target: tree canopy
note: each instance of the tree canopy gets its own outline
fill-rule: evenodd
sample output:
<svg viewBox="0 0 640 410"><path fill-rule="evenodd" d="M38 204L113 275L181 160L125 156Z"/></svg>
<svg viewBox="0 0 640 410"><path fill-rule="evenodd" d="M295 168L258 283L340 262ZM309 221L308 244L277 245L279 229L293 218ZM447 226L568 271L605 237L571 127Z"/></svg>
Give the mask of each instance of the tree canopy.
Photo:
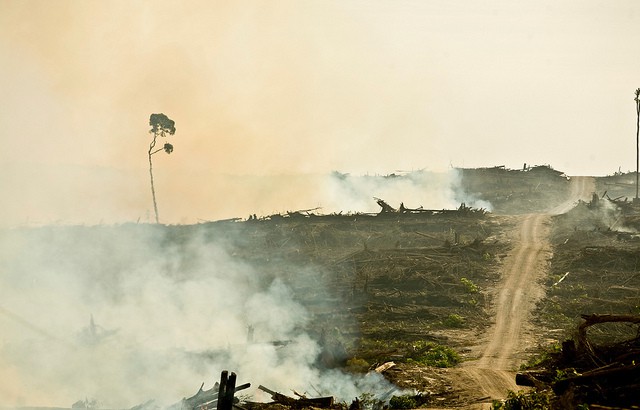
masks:
<svg viewBox="0 0 640 410"><path fill-rule="evenodd" d="M175 122L162 113L157 114L151 114L149 124L152 128L151 127L150 133L164 137L168 134L170 135L174 135L176 130L175 126Z"/></svg>

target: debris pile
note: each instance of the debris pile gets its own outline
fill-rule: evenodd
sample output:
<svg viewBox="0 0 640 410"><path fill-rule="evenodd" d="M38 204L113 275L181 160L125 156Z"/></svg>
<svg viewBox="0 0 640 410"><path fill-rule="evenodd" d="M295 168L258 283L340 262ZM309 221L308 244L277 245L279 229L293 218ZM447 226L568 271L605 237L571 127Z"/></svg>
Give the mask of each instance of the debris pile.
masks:
<svg viewBox="0 0 640 410"><path fill-rule="evenodd" d="M218 410L230 410L234 407L238 407L239 400L235 397L235 393L246 389L250 387L250 383L246 383L238 386L236 386L237 375L234 373L229 374L229 372L225 370L221 372L220 383L216 382L212 388L208 390L203 390L204 384L203 382L197 393L188 398L184 398L180 403L170 406L168 410L203 410L210 409L214 407Z"/></svg>
<svg viewBox="0 0 640 410"><path fill-rule="evenodd" d="M334 397L331 396L315 398L309 398L305 395L295 392L293 393L299 398L292 398L290 397L272 390L264 386L261 385L257 388L271 395L273 402L290 408L307 408L311 407L318 408L332 408L334 405Z"/></svg>
<svg viewBox="0 0 640 410"><path fill-rule="evenodd" d="M551 260L551 271L546 282L548 288L546 297L538 306L538 315L542 324L551 329L559 327L572 328L583 312L592 312L612 314L625 314L632 313L632 307L640 305L640 276L637 271L640 264L640 235L628 226L628 215L634 215L635 211L615 207L616 203L605 196L594 195L590 202L580 202L571 212L554 217L553 242L553 256Z"/></svg>
<svg viewBox="0 0 640 410"><path fill-rule="evenodd" d="M476 208L468 207L464 202L456 209L445 209L439 210L429 209L425 209L421 206L417 208L407 208L402 201L400 207L396 209L389 205L385 200L374 197L374 201L381 207L381 211L377 214L380 216L395 214L408 215L452 215L466 216L475 214L481 216L488 212L483 208Z"/></svg>
<svg viewBox="0 0 640 410"><path fill-rule="evenodd" d="M546 352L539 363L534 363L529 370L519 373L516 380L517 384L536 387L530 397L543 397L546 401L545 408L559 409L588 407L593 409L616 408L630 408L640 402L640 318L638 314L640 303L640 239L637 222L639 211L615 182L621 176L617 176L604 186L609 190L600 195L594 193L590 201L578 203L573 210L553 218L552 238L553 250L549 275L546 280L547 294L538 304L536 316L542 332L551 340L567 340L554 346L551 352ZM572 329L577 329L571 337Z"/></svg>
<svg viewBox="0 0 640 410"><path fill-rule="evenodd" d="M607 315L592 314L582 315L583 323L579 326L576 338L563 342L561 351L552 355L543 363L544 367L530 370L516 374L516 383L525 386L531 386L552 396L550 401L553 407L558 409L575 408L579 405L588 405L592 408L604 408L599 406L629 406L640 404L640 315ZM588 330L597 333L597 328L606 325L613 325L621 330L626 330L626 338L619 331L618 338L612 337L611 330L607 331L608 341L596 342L597 337L588 335Z"/></svg>
<svg viewBox="0 0 640 410"><path fill-rule="evenodd" d="M255 214L248 215L247 222L270 221L281 222L285 220L310 221L353 220L357 218L382 218L390 216L399 217L425 217L439 215L468 217L466 216L476 216L480 217L486 214L487 210L483 208L474 208L462 203L457 209L425 209L421 206L417 208L407 208L402 201L399 208L394 208L387 202L380 198L375 197L373 198L381 208L380 212L376 213L356 212L324 214L318 213L319 207L273 214L263 217L259 217ZM241 220L241 218L223 219L215 222L236 222Z"/></svg>
<svg viewBox="0 0 640 410"><path fill-rule="evenodd" d="M196 394L168 407L167 410L228 410L308 409L362 410L366 409L375 410L380 410L384 408L408 408L401 404L412 403L414 407L428 402L428 396L418 393L401 394L395 387L387 391L372 393L362 393L360 397L355 397L351 403L339 402L332 396L312 397L293 391L296 398L288 396L259 384L258 389L270 396L272 402L257 402L235 396L236 392L249 388L250 382L236 386L236 374L223 370L221 374L221 380L208 390L203 390L204 382ZM153 409L158 409L151 401L131 408L130 410ZM395 365L394 363L385 363L371 372L382 373Z"/></svg>

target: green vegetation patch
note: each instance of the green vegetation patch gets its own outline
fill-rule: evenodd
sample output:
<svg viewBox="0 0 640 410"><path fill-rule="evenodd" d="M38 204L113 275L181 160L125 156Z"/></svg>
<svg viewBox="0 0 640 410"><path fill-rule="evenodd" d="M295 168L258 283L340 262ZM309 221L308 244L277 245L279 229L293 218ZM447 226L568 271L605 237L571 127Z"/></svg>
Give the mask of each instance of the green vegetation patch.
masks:
<svg viewBox="0 0 640 410"><path fill-rule="evenodd" d="M461 359L459 355L456 351L449 347L430 342L421 342L416 344L414 353L407 357L406 362L409 363L416 363L422 365L443 368L453 367L460 363Z"/></svg>
<svg viewBox="0 0 640 410"><path fill-rule="evenodd" d="M494 401L492 404L492 410L545 410L551 408L550 397L550 393L546 391L516 392L510 391L507 398L504 402L500 401Z"/></svg>
<svg viewBox="0 0 640 410"><path fill-rule="evenodd" d="M461 328L465 326L465 319L463 316L456 314L451 314L442 320L443 327L444 326L450 328Z"/></svg>
<svg viewBox="0 0 640 410"><path fill-rule="evenodd" d="M441 368L454 367L462 361L460 355L452 348L430 341L421 340L412 342L410 341L372 341L362 340L359 349L362 356L367 358L370 362L374 360L380 362L389 361L402 362L424 366L428 366ZM360 359L358 359L353 363L358 363ZM347 362L351 365L351 360Z"/></svg>

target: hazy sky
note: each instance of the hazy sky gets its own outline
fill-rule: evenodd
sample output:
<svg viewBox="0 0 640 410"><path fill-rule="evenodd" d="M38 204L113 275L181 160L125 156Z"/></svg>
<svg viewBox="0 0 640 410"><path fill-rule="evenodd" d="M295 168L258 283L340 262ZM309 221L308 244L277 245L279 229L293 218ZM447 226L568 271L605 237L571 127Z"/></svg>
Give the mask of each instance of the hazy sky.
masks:
<svg viewBox="0 0 640 410"><path fill-rule="evenodd" d="M551 165L572 175L604 174L635 169L635 123L634 90L640 86L640 4L637 0L435 1L303 1L0 1L0 190L0 224L71 223L150 220L151 204L147 158L149 114L163 112L176 121L177 133L169 139L176 149L170 156L160 153L153 157L161 217L168 224L243 215L246 210L281 211L284 203L322 205L317 198L301 201L308 192L323 191L307 181L303 189L280 178L259 178L255 175L318 175L335 170L355 174L381 174L403 170L504 165L518 169L523 163ZM234 175L244 175L243 183L234 184ZM269 205L270 194L283 201Z"/></svg>

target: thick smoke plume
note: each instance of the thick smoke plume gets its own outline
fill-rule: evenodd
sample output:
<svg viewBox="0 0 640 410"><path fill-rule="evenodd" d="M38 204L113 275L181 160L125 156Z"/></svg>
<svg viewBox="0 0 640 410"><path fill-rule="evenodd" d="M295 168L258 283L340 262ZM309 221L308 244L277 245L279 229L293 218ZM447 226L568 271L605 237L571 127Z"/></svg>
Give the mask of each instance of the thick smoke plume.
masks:
<svg viewBox="0 0 640 410"><path fill-rule="evenodd" d="M266 385L287 394L292 389L311 395L329 394L347 402L364 392L388 390L389 386L379 377L354 378L337 371L322 371L316 364L321 347L306 330L310 316L297 301L286 279L263 274L258 267L242 262L228 250L229 237L222 243L197 227L168 228L150 225L123 225L92 227L51 227L2 231L0 247L0 325L3 330L0 342L0 406L70 406L79 399L94 399L104 408L127 408L152 399L160 405L169 405L193 394L201 382L212 385L223 368L237 372L240 381ZM319 275L314 286L320 286Z"/></svg>
<svg viewBox="0 0 640 410"><path fill-rule="evenodd" d="M491 203L478 199L463 190L461 186L461 180L462 176L458 169L451 169L447 172L432 172L423 170L399 174L391 174L383 176L361 176L355 177L347 174L333 173L331 183L331 192L336 193L331 208L336 208L341 204L350 204L352 209L362 212L374 212L378 210L377 205L371 199L371 195L387 200L392 206L397 207L402 203L408 208L439 209L454 209L464 202L467 206L491 210Z"/></svg>

